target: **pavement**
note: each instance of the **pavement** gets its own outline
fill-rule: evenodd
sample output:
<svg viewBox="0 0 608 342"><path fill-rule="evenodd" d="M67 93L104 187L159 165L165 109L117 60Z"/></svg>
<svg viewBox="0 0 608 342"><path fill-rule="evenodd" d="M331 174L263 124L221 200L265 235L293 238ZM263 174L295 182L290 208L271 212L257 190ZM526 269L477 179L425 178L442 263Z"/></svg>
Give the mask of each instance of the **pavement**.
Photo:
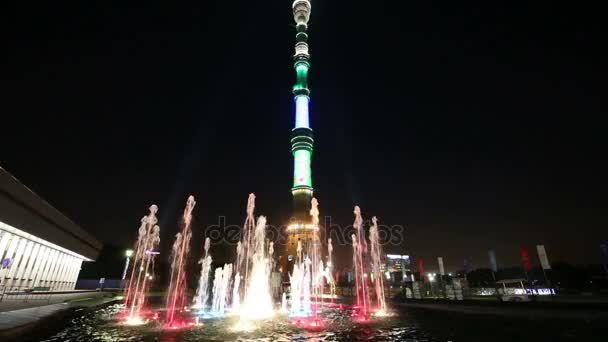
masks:
<svg viewBox="0 0 608 342"><path fill-rule="evenodd" d="M458 304L457 302L437 303L411 302L401 302L393 304L401 307L438 310L443 311L477 315L486 315L518 317L554 319L581 319L589 321L592 320L608 320L608 311L604 309L599 309L591 307L587 308L579 306L569 305L554 306L552 305L533 305L536 303L514 303L490 305L476 305Z"/></svg>
<svg viewBox="0 0 608 342"><path fill-rule="evenodd" d="M88 291L74 290L76 291L48 292L40 292L28 293L20 292L0 294L0 312L10 311L43 306L51 304L57 304L66 302L98 297L102 296L104 292L86 290Z"/></svg>
<svg viewBox="0 0 608 342"><path fill-rule="evenodd" d="M51 318L66 312L71 309L93 307L99 306L116 300L116 298L100 292L88 293L88 297L81 298L65 302L13 310L0 312L0 340L4 341L4 338L15 337L32 329L35 329L38 323L42 323L45 319ZM58 297L53 300L59 300ZM27 303L22 304L27 306Z"/></svg>

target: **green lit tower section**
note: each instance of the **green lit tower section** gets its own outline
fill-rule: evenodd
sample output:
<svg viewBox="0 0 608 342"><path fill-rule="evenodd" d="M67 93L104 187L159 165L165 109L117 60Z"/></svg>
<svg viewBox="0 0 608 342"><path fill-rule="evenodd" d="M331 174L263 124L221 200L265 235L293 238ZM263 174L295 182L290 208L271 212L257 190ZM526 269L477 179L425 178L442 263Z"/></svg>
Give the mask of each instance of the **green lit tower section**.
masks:
<svg viewBox="0 0 608 342"><path fill-rule="evenodd" d="M294 174L292 191L294 210L293 218L299 226L305 225L310 222L310 209L313 192L311 172L311 160L313 148L313 133L309 121L309 112L310 92L308 88L307 79L310 63L307 28L311 10L311 4L309 0L294 0L293 5L293 13L297 31L296 38L294 61L294 68L296 72L296 83L293 88L295 107L295 126L292 131L291 140L291 147L294 160Z"/></svg>

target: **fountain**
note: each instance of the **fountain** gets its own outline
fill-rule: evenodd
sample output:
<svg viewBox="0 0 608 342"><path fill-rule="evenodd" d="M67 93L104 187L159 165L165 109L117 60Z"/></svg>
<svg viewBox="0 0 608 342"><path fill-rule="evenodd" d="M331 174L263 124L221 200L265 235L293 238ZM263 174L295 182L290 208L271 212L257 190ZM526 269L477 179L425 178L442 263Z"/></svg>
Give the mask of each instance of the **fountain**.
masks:
<svg viewBox="0 0 608 342"><path fill-rule="evenodd" d="M236 253L237 251L237 260L234 268L235 270L233 296L233 303L232 307L235 312L240 309L240 300L241 296L247 289L241 289L241 279L244 278L244 284L247 284L248 272L249 263L245 263L245 260L250 260L250 237L255 226L255 220L254 216L255 206L255 196L252 192L248 197L246 212L246 219L243 228L241 239L237 244Z"/></svg>
<svg viewBox="0 0 608 342"><path fill-rule="evenodd" d="M232 299L232 311L237 313L240 308L240 281L241 277L239 271L241 266L242 260L240 257L242 249L240 240L237 244L237 263L234 268L234 270L236 273L234 277L234 281Z"/></svg>
<svg viewBox="0 0 608 342"><path fill-rule="evenodd" d="M124 306L127 311L126 320L127 324L139 324L144 323L142 316L142 312L145 305L150 284L149 280L152 278L154 267L154 253L152 253L157 247L160 241L159 235L160 229L157 223L158 221L156 215L158 208L155 204L149 207L150 214L142 218L140 227L138 231L138 239L135 248L134 260L130 278L125 293L125 297Z"/></svg>
<svg viewBox="0 0 608 342"><path fill-rule="evenodd" d="M189 252L189 245L192 234L191 230L192 212L196 203L193 196L189 196L182 218L182 230L176 234L176 239L172 249L171 260L171 273L166 308L167 313L166 320L167 327L175 329L180 327L182 324L176 316L176 313L184 308L186 303L186 292L187 288L186 277L186 270L185 268Z"/></svg>
<svg viewBox="0 0 608 342"><path fill-rule="evenodd" d="M240 313L241 320L256 320L268 318L273 315L273 303L270 293L269 280L270 274L268 270L269 257L268 250L265 246L266 220L265 216L260 216L257 220L253 234L249 234L247 240L249 244L246 248L251 257L244 261L246 269L244 299L240 307Z"/></svg>
<svg viewBox="0 0 608 342"><path fill-rule="evenodd" d="M223 296L226 304L230 299L228 295L232 294L232 312L239 314L240 322L236 329L241 330L251 329L251 325L246 321L264 319L273 315L273 302L270 293L269 281L273 263L274 244L265 240L266 228L266 217L260 216L256 222L254 215L255 207L255 195L250 193L247 204L247 214L241 239L237 244L237 258L234 267L230 266L230 273L225 266L222 272L222 281L229 281L225 287L221 286L218 279L220 275L216 269L216 279L214 283L214 301ZM233 271L235 273L233 283L232 292L230 292L230 277ZM215 285L216 280L218 287L217 293ZM218 304L218 311L222 308Z"/></svg>
<svg viewBox="0 0 608 342"><path fill-rule="evenodd" d="M198 263L202 265L201 268L201 273L199 281L199 285L197 289L196 294L194 298L194 303L193 308L201 309L199 311L204 312L209 296L208 290L209 284L209 277L211 269L212 258L209 254L210 242L210 238L206 237L204 245L204 252L203 256Z"/></svg>
<svg viewBox="0 0 608 342"><path fill-rule="evenodd" d="M225 264L223 268L221 267L216 268L215 272L215 276L213 286L213 297L211 311L211 316L222 316L225 314L227 307L229 293L231 274L232 276L232 264Z"/></svg>
<svg viewBox="0 0 608 342"><path fill-rule="evenodd" d="M322 305L323 283L323 275L324 269L321 257L320 239L318 235L319 219L319 210L318 208L319 204L316 198L313 197L311 201L311 207L310 214L312 221L313 227L316 227L315 231L315 235L309 248L309 252L311 265L310 271L311 283L311 291L308 292L313 294L312 295L314 299L312 305L312 313L314 320L318 320L318 313L321 309L319 305Z"/></svg>
<svg viewBox="0 0 608 342"><path fill-rule="evenodd" d="M286 292L284 292L282 293L281 308L281 312L284 313L288 313Z"/></svg>
<svg viewBox="0 0 608 342"><path fill-rule="evenodd" d="M292 273L290 276L291 291L290 295L291 299L289 312L291 317L307 317L311 315L312 310L310 306L310 260L306 257L303 261L302 250L302 246L301 241L298 241L296 250L297 254Z"/></svg>
<svg viewBox="0 0 608 342"><path fill-rule="evenodd" d="M363 221L359 207L355 206L354 210L355 218L353 225L355 230L355 234L352 234L353 256L353 263L355 270L355 279L357 303L358 312L355 313L357 320L362 321L367 320L369 309L369 297L367 280L366 265L364 254L367 254L367 245L363 228Z"/></svg>
<svg viewBox="0 0 608 342"><path fill-rule="evenodd" d="M193 307L199 309L195 318L186 313L186 270L191 234L192 213L196 203L193 197L189 196L183 215L181 229L176 235L171 257L171 272L166 307L166 327L172 329L199 325L199 318L214 318L223 317L230 312L238 315L240 321L233 330L248 331L258 328L262 323L253 321L267 319L275 313L270 285L271 275L275 266L273 242L266 240L266 218L262 216L255 218L255 195L250 193L247 205L247 216L244 224L242 237L236 246L237 257L235 263L227 263L215 269L213 283L210 284L212 258L210 252L210 238L205 239L201 261L201 272ZM325 311L342 310L342 305L336 306L323 301L325 283L331 286L330 298L334 298L334 282L331 272L333 259L333 246L331 238L327 241L328 262L326 266L322 260L320 238L315 234L311 243L305 244L298 240L293 271L290 275L291 291L289 301L286 293L282 293L280 312L286 313L295 318L291 323L300 328L317 330L326 328L320 316ZM352 318L354 322L368 322L372 306L368 286L368 272L374 284L376 302L374 307L375 315L386 315L387 308L384 290L384 280L380 269L382 252L380 244L377 218L373 217L370 229L370 246L371 270L368 264L367 245L360 208L355 206L354 234L352 234L356 290L356 303L353 307ZM149 215L143 218L139 231L134 266L125 301L133 323L143 322L140 315L149 285L147 273L153 269L153 251L158 244L157 207L152 205ZM310 212L313 226L319 226L318 200L312 199ZM154 319L158 319L158 313L154 313Z"/></svg>
<svg viewBox="0 0 608 342"><path fill-rule="evenodd" d="M328 238L327 246L328 254L328 260L326 269L327 277L329 281L331 302L333 303L333 301L336 295L335 292L335 280L332 273L333 265L333 248L332 239Z"/></svg>
<svg viewBox="0 0 608 342"><path fill-rule="evenodd" d="M314 238L311 243L307 246L305 255L303 248L302 243L298 240L296 252L296 261L290 276L291 292L290 308L289 312L291 317L308 317L312 316L315 322L318 318L318 313L321 309L322 304L324 269L320 251L320 240L318 236L318 229L316 229ZM318 227L319 223L319 216L318 201L314 197L311 201L311 208L310 212L313 227Z"/></svg>
<svg viewBox="0 0 608 342"><path fill-rule="evenodd" d="M372 225L370 228L370 238L373 278L375 289L375 293L377 305L376 310L376 315L386 315L387 311L384 289L384 276L381 271L381 265L382 249L380 245L377 219L374 215L372 219Z"/></svg>

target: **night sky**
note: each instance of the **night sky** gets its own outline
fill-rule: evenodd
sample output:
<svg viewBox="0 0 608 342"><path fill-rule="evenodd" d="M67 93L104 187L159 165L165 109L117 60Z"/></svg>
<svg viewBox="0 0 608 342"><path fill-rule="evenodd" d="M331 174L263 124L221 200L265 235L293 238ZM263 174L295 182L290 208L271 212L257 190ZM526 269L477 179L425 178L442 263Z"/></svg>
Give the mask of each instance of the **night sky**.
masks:
<svg viewBox="0 0 608 342"><path fill-rule="evenodd" d="M309 42L312 60L309 82L311 90L311 123L316 135L313 163L313 183L322 215L331 215L334 224L352 224L352 205L359 204L366 219L376 214L382 223L407 227L402 246L386 246L387 251L423 257L429 270L436 268L435 256L443 256L449 270L461 269L463 257L472 256L475 266L488 266L487 249L494 248L501 265L518 265L518 247L545 243L550 259L599 264L599 243L607 237L606 132L599 118L605 113L606 65L604 18L599 10L571 2L561 5L553 2L359 1L313 0ZM129 7L101 2L31 4L7 10L4 46L2 120L0 139L0 165L103 242L126 247L133 243L140 219L152 202L159 205L164 244L171 243L188 193L197 196L194 233L198 237L223 214L231 224L242 224L247 196L251 191L257 194L257 213L267 215L271 224L285 224L290 216L292 169L289 134L294 122L292 54L295 35L290 1L199 1L197 7L150 3ZM350 261L350 247L337 247L345 265Z"/></svg>

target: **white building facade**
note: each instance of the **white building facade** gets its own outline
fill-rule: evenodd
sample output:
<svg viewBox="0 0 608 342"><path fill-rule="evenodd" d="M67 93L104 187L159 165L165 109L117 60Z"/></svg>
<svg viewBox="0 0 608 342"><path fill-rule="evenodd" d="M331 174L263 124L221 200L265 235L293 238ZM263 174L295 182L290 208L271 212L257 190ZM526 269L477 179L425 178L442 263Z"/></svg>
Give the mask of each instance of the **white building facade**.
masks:
<svg viewBox="0 0 608 342"><path fill-rule="evenodd" d="M0 167L0 290L21 290L28 289L48 291L69 291L74 289L83 261L94 261L103 245L99 242L4 170Z"/></svg>

